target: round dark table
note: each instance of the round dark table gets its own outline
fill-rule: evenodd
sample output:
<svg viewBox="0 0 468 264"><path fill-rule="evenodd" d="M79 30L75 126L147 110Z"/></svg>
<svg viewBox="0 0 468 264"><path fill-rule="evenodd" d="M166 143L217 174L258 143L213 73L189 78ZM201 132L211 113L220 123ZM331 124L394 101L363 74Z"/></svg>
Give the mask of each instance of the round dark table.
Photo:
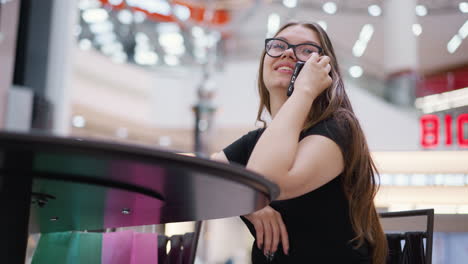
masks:
<svg viewBox="0 0 468 264"><path fill-rule="evenodd" d="M277 186L261 176L236 165L221 163L206 159L181 155L174 152L134 145L84 139L70 138L47 135L0 132L0 201L2 205L0 224L3 230L1 235L0 254L3 260L6 255L11 264L24 259L28 233L42 233L75 230L98 230L109 228L187 221L195 221L243 215L263 208L278 196L279 190Z"/></svg>

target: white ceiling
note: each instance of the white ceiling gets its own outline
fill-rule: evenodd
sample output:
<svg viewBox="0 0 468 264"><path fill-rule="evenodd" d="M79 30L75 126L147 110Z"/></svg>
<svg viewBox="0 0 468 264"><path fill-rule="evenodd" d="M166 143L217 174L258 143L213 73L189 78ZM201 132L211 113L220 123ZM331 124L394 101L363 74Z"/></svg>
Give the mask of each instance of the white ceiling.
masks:
<svg viewBox="0 0 468 264"><path fill-rule="evenodd" d="M348 65L357 64L362 66L365 72L381 78L385 77L384 45L390 45L384 42L384 16L374 17L367 14L367 6L376 3L381 5L382 1L376 0L345 0L338 1L338 12L334 15L325 14L320 8L324 0L298 0L298 6L293 9L284 7L281 0L272 0L270 1L259 1L259 5L253 8L252 15L235 26L236 30L228 50L228 58L233 59L257 59L263 46L263 40L266 36L268 15L274 12L281 16L281 24L291 19L303 21L315 21L322 20L326 21L328 26L327 31L333 43L342 68ZM423 73L430 73L439 71L459 65L468 65L468 39L464 40L454 54L450 54L447 50L447 43L458 31L468 18L467 14L461 13L458 9L458 0L439 0L425 1L419 0L430 8L426 17L417 17L417 21L422 25L422 34L417 38L418 46L418 59L419 63L416 70ZM374 33L363 56L359 58L352 56L352 48L363 25L369 23L374 26ZM229 2L229 0L217 0L221 2ZM242 14L240 10L237 14ZM395 16L395 20L400 18Z"/></svg>

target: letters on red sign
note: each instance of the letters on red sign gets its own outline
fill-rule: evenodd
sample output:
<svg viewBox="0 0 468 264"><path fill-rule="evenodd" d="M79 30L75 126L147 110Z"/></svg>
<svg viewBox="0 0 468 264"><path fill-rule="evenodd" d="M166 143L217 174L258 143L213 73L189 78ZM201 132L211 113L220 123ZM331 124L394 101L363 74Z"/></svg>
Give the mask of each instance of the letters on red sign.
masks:
<svg viewBox="0 0 468 264"><path fill-rule="evenodd" d="M468 138L464 138L465 133L464 132L464 124L467 123L468 123L468 114L464 113L466 114L462 114L457 117L457 129L458 139L458 143L460 147L468 147Z"/></svg>
<svg viewBox="0 0 468 264"><path fill-rule="evenodd" d="M450 115L446 115L445 118L445 133L446 137L445 144L447 146L451 146L452 144L452 116Z"/></svg>
<svg viewBox="0 0 468 264"><path fill-rule="evenodd" d="M433 148L437 146L439 141L439 119L437 115L425 115L421 117L421 126L422 130L421 141L421 145L425 148Z"/></svg>
<svg viewBox="0 0 468 264"><path fill-rule="evenodd" d="M425 148L434 148L438 146L440 134L439 135L440 127L440 123L438 115L425 115L420 118L421 130L421 145ZM465 125L468 124L468 113L463 113L458 116L456 120L457 143L459 147L464 148L468 148L468 138L465 138ZM445 145L450 147L453 143L452 134L452 115L445 115L444 119L445 127Z"/></svg>

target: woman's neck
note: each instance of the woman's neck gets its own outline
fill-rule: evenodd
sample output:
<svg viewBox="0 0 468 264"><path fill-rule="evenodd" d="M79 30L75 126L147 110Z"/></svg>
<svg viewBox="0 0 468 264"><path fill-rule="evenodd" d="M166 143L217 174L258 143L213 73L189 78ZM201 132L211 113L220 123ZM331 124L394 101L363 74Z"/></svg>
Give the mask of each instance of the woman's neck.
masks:
<svg viewBox="0 0 468 264"><path fill-rule="evenodd" d="M277 89L273 92L275 93L270 93L270 106L271 116L273 120L274 118L282 106L286 101L288 98L285 92L285 90L281 89Z"/></svg>

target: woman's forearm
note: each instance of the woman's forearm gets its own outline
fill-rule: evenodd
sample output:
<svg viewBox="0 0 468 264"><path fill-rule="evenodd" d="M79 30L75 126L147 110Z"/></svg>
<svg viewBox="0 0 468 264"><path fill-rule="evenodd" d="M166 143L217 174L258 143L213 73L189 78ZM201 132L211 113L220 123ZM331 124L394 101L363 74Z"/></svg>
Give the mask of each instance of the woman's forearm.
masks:
<svg viewBox="0 0 468 264"><path fill-rule="evenodd" d="M254 149L247 164L247 168L259 173L281 186L281 181L292 166L297 152L299 135L303 127L313 101L308 94L297 91L286 101L276 115L271 123L261 136Z"/></svg>

